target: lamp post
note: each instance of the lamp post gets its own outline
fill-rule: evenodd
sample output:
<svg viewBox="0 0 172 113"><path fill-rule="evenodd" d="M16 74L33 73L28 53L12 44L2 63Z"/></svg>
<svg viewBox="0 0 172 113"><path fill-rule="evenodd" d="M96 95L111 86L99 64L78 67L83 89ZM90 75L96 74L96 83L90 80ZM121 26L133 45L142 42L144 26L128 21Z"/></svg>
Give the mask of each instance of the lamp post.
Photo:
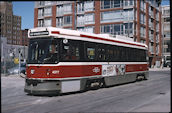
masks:
<svg viewBox="0 0 172 113"><path fill-rule="evenodd" d="M20 67L21 63L21 52L20 48L18 49L19 55L19 72L18 72L20 76L20 69L21 65Z"/></svg>
<svg viewBox="0 0 172 113"><path fill-rule="evenodd" d="M4 48L3 41L1 45L2 45L2 56L3 68L4 76L5 74L5 63L3 50Z"/></svg>

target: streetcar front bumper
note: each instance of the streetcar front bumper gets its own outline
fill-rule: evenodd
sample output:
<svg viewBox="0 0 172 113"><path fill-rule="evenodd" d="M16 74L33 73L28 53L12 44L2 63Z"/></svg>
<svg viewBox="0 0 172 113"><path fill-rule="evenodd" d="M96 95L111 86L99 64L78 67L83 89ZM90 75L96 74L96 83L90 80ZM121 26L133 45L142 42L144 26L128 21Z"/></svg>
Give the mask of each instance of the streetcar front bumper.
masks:
<svg viewBox="0 0 172 113"><path fill-rule="evenodd" d="M55 95L59 94L60 90L60 83L59 81L47 80L38 80L26 79L25 84L25 86L24 91L29 94L38 95Z"/></svg>

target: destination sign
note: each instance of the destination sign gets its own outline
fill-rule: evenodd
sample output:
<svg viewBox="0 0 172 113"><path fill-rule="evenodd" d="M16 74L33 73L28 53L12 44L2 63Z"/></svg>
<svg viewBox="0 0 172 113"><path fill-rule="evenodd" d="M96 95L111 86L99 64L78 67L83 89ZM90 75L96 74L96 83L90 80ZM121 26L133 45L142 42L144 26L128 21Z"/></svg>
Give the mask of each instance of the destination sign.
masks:
<svg viewBox="0 0 172 113"><path fill-rule="evenodd" d="M47 31L42 31L38 32L30 32L30 34L28 35L32 36L36 36L45 35L49 35L49 32Z"/></svg>

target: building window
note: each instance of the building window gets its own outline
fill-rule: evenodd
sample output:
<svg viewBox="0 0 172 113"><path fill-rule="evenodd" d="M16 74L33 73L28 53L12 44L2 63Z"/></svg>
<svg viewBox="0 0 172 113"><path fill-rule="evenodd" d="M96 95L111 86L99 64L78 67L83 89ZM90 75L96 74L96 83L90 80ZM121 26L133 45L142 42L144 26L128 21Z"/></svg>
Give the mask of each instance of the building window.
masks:
<svg viewBox="0 0 172 113"><path fill-rule="evenodd" d="M95 18L94 13L87 13L89 14L85 14L85 24L94 24L95 22Z"/></svg>
<svg viewBox="0 0 172 113"><path fill-rule="evenodd" d="M166 17L165 19L164 17L164 22L170 22L170 17Z"/></svg>
<svg viewBox="0 0 172 113"><path fill-rule="evenodd" d="M92 33L94 33L94 26L87 26L89 27L85 27L85 32Z"/></svg>
<svg viewBox="0 0 172 113"><path fill-rule="evenodd" d="M169 10L164 10L163 13L163 15L170 15L170 10L168 9Z"/></svg>
<svg viewBox="0 0 172 113"><path fill-rule="evenodd" d="M56 15L59 16L63 15L63 6L62 5L58 5L56 8Z"/></svg>
<svg viewBox="0 0 172 113"><path fill-rule="evenodd" d="M121 0L112 0L111 3L111 8L114 8L122 6L120 4Z"/></svg>
<svg viewBox="0 0 172 113"><path fill-rule="evenodd" d="M81 2L77 3L77 13L81 13L84 12L84 2Z"/></svg>
<svg viewBox="0 0 172 113"><path fill-rule="evenodd" d="M56 18L56 26L59 27L63 26L63 17L60 17Z"/></svg>
<svg viewBox="0 0 172 113"><path fill-rule="evenodd" d="M77 18L77 26L84 25L85 23L84 16L82 15L78 15Z"/></svg>
<svg viewBox="0 0 172 113"><path fill-rule="evenodd" d="M43 27L44 25L44 20L38 20L38 27Z"/></svg>
<svg viewBox="0 0 172 113"><path fill-rule="evenodd" d="M63 7L63 12L64 14L68 14L72 13L72 4L64 4Z"/></svg>
<svg viewBox="0 0 172 113"><path fill-rule="evenodd" d="M108 33L109 35L109 33L113 35L123 35L123 24L110 24L112 25L108 24L110 25L102 25L101 28L101 33Z"/></svg>
<svg viewBox="0 0 172 113"><path fill-rule="evenodd" d="M164 31L170 31L170 24L164 24Z"/></svg>
<svg viewBox="0 0 172 113"><path fill-rule="evenodd" d="M113 0L111 1L107 0L103 0L105 1L101 1L101 9L106 9L113 8L117 8L122 7L123 1L124 0Z"/></svg>
<svg viewBox="0 0 172 113"><path fill-rule="evenodd" d="M72 24L72 16L64 16L64 25L66 25L67 26Z"/></svg>
<svg viewBox="0 0 172 113"><path fill-rule="evenodd" d="M164 38L170 38L170 32L164 32Z"/></svg>
<svg viewBox="0 0 172 113"><path fill-rule="evenodd" d="M140 15L140 22L141 24L145 24L145 16L142 12Z"/></svg>
<svg viewBox="0 0 172 113"><path fill-rule="evenodd" d="M50 19L45 19L44 22L45 27L53 26L52 25L52 20Z"/></svg>
<svg viewBox="0 0 172 113"><path fill-rule="evenodd" d="M94 1L85 1L84 6L84 10L87 11L93 11L94 9Z"/></svg>
<svg viewBox="0 0 172 113"><path fill-rule="evenodd" d="M140 2L140 9L143 11L145 11L146 7L145 2L142 0Z"/></svg>
<svg viewBox="0 0 172 113"><path fill-rule="evenodd" d="M111 11L101 12L101 22L114 22L123 21L123 15L121 10L117 10L119 11Z"/></svg>
<svg viewBox="0 0 172 113"><path fill-rule="evenodd" d="M124 34L128 36L133 35L133 23L124 23Z"/></svg>
<svg viewBox="0 0 172 113"><path fill-rule="evenodd" d="M170 40L164 40L164 46L165 44L164 52L170 52Z"/></svg>
<svg viewBox="0 0 172 113"><path fill-rule="evenodd" d="M134 4L134 0L124 0L124 6L133 6Z"/></svg>
<svg viewBox="0 0 172 113"><path fill-rule="evenodd" d="M50 7L46 7L44 10L44 16L51 16L52 14L52 8Z"/></svg>
<svg viewBox="0 0 172 113"><path fill-rule="evenodd" d="M45 1L39 1L38 4L40 6L44 6L45 5Z"/></svg>
<svg viewBox="0 0 172 113"><path fill-rule="evenodd" d="M45 5L51 5L51 1L45 1Z"/></svg>
<svg viewBox="0 0 172 113"><path fill-rule="evenodd" d="M127 21L134 20L134 10L132 9L127 9L123 11L123 15L124 21Z"/></svg>
<svg viewBox="0 0 172 113"><path fill-rule="evenodd" d="M102 1L102 9L106 9L110 8L110 1L108 0L104 0L106 1Z"/></svg>
<svg viewBox="0 0 172 113"><path fill-rule="evenodd" d="M44 16L44 12L43 8L39 9L38 10L38 18Z"/></svg>
<svg viewBox="0 0 172 113"><path fill-rule="evenodd" d="M140 33L141 37L144 37L145 35L145 28L144 27L140 27Z"/></svg>

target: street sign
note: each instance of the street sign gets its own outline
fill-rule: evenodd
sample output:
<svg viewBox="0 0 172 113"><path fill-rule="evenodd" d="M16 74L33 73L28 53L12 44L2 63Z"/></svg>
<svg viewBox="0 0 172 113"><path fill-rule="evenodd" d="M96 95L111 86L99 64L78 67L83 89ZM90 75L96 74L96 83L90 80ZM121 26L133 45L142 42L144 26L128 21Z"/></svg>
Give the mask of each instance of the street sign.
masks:
<svg viewBox="0 0 172 113"><path fill-rule="evenodd" d="M14 62L15 64L19 64L19 59L18 58L14 58Z"/></svg>

